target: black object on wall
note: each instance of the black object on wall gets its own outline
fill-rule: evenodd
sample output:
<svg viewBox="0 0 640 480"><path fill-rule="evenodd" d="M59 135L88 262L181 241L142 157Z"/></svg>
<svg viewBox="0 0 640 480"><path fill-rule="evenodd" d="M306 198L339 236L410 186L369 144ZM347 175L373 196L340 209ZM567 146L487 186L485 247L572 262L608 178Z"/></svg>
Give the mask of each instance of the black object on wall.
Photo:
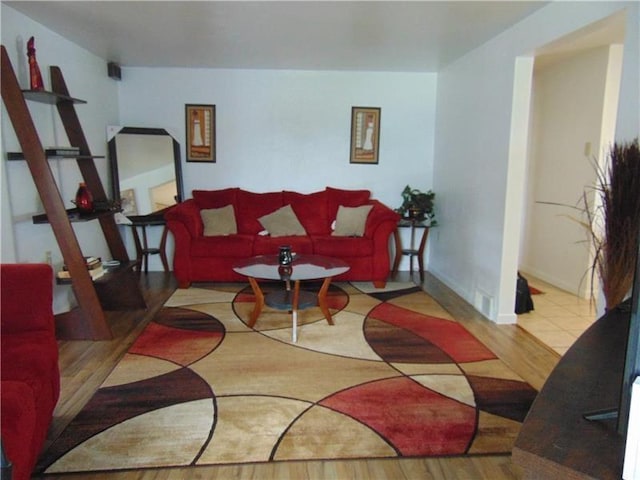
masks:
<svg viewBox="0 0 640 480"><path fill-rule="evenodd" d="M113 79L118 81L121 80L121 71L120 67L117 63L113 62L109 62L107 65L108 76Z"/></svg>

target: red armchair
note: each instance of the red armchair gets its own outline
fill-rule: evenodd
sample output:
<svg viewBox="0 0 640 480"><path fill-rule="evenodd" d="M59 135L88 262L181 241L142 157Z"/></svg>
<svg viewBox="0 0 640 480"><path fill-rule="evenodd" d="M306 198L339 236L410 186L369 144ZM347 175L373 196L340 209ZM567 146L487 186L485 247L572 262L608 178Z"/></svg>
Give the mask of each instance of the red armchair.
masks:
<svg viewBox="0 0 640 480"><path fill-rule="evenodd" d="M60 390L60 379L58 363L58 351L52 306L53 274L51 267L46 264L2 264L0 268L0 328L1 341L0 392L1 434L3 451L13 465L13 480L29 479L45 440Z"/></svg>

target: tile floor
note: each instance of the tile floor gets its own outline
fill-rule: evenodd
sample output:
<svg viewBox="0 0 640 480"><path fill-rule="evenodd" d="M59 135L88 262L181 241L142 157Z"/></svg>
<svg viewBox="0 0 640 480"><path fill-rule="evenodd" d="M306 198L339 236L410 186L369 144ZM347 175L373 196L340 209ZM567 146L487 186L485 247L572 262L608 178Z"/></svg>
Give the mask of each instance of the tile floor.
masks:
<svg viewBox="0 0 640 480"><path fill-rule="evenodd" d="M544 293L531 296L534 303L534 310L525 314L518 315L517 324L562 356L573 343L596 319L596 306L591 306L589 300L580 298L572 294L557 288L530 275L524 274L531 286L540 290Z"/></svg>

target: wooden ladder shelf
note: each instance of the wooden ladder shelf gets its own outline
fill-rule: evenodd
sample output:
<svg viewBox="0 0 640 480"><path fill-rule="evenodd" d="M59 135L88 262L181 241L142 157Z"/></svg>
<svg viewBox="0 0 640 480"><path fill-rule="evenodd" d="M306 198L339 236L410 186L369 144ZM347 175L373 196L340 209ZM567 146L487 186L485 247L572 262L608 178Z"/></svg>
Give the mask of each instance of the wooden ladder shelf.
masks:
<svg viewBox="0 0 640 480"><path fill-rule="evenodd" d="M1 46L1 88L3 101L21 147L23 156L27 164L45 210L46 223L50 224L71 278L71 283L79 306L68 312L56 316L56 330L58 338L73 339L107 340L112 338L112 333L107 321L105 310L145 309L146 305L139 286L139 277L135 270L137 263L130 260L112 212L107 212L82 218L83 221L98 219L112 258L120 261L121 267L95 281L91 279L85 264L85 260L71 223L70 214L75 212L66 209L38 134L29 111L25 99L56 105L71 146L80 149L76 160L84 181L91 192L97 204L107 204L108 200L73 104L85 102L70 97L62 73L58 67L50 67L52 91L22 91L5 48Z"/></svg>

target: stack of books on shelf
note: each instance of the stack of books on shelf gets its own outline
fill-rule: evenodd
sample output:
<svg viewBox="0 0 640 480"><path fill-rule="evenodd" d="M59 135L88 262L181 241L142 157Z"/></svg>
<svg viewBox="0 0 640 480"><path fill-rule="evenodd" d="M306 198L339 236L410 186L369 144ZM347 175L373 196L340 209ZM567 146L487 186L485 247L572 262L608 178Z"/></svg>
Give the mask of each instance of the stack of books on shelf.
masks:
<svg viewBox="0 0 640 480"><path fill-rule="evenodd" d="M103 276L106 272L104 268L100 257L88 256L90 257L85 257L85 264L92 279L94 280ZM61 279L70 279L71 277L70 273L65 265L62 270L57 273L57 277Z"/></svg>
<svg viewBox="0 0 640 480"><path fill-rule="evenodd" d="M45 148L45 156L75 156L79 155L80 151L79 147L66 147L53 146Z"/></svg>

